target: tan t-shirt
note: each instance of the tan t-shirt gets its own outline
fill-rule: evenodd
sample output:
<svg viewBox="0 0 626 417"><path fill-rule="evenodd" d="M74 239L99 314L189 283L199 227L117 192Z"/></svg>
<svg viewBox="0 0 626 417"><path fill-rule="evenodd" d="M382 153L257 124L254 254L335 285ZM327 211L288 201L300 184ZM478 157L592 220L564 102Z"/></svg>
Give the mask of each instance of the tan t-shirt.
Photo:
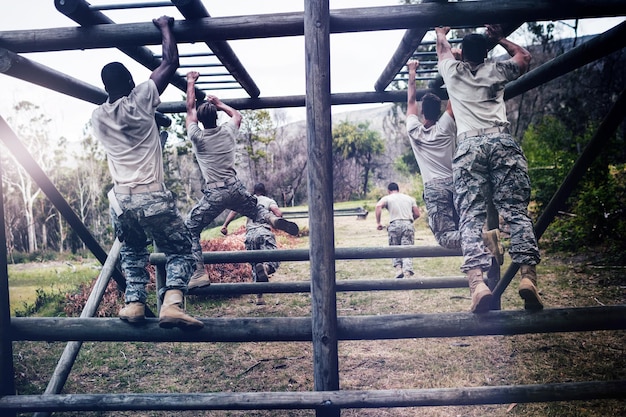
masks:
<svg viewBox="0 0 626 417"><path fill-rule="evenodd" d="M197 123L190 123L188 129L188 137L192 144L200 168L204 178L207 183L221 181L233 177L237 175L235 168L235 159L236 139L238 128L232 118L228 122L214 128L205 129L201 129Z"/></svg>
<svg viewBox="0 0 626 417"><path fill-rule="evenodd" d="M413 207L417 207L416 200L412 197L402 193L396 192L385 196L380 199L378 204L389 211L389 222L397 220L406 220L413 221Z"/></svg>
<svg viewBox="0 0 626 417"><path fill-rule="evenodd" d="M113 103L105 102L93 111L91 121L94 135L102 144L105 149L109 168L114 184L132 187L153 182L163 182L164 176L162 154L158 129L154 117L157 106L161 103L157 87L151 79L136 86L128 96L119 99Z"/></svg>
<svg viewBox="0 0 626 417"><path fill-rule="evenodd" d="M417 116L413 114L409 115L406 120L407 131L413 152L418 164L424 183L426 183L434 179L447 178L452 177L452 160L455 148L456 140L456 125L454 119L450 116L448 112L444 112L437 122L433 125L427 128L422 124Z"/></svg>
<svg viewBox="0 0 626 417"><path fill-rule="evenodd" d="M469 63L446 58L438 63L438 70L444 81L452 106L457 126L458 135L471 130L487 128L498 126L509 126L503 97L505 84L510 81L514 80L520 76L520 68L511 60L499 62L486 62L472 69Z"/></svg>

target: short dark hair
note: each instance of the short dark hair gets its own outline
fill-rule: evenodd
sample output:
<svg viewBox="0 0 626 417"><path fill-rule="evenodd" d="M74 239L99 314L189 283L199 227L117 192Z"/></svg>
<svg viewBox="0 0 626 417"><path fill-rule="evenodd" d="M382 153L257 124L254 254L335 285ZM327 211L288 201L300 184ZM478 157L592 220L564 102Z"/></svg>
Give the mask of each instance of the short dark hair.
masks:
<svg viewBox="0 0 626 417"><path fill-rule="evenodd" d="M254 191L253 189L254 194L265 195L266 193L266 191L264 183L258 183L254 185Z"/></svg>
<svg viewBox="0 0 626 417"><path fill-rule="evenodd" d="M393 182L392 182L390 183L389 183L387 188L389 192L390 191L399 191L399 187L397 183Z"/></svg>
<svg viewBox="0 0 626 417"><path fill-rule="evenodd" d="M128 94L135 86L132 76L126 67L121 62L111 62L103 67L101 71L101 76L106 92L110 95Z"/></svg>
<svg viewBox="0 0 626 417"><path fill-rule="evenodd" d="M441 99L433 93L426 93L422 98L422 111L426 120L434 121L438 120L439 116L441 112Z"/></svg>
<svg viewBox="0 0 626 417"><path fill-rule="evenodd" d="M466 35L463 39L462 44L462 56L464 61L475 63L482 63L487 56L488 48L487 39L484 35L476 33Z"/></svg>
<svg viewBox="0 0 626 417"><path fill-rule="evenodd" d="M198 120L203 124L204 128L211 128L216 127L217 123L217 109L215 105L209 102L204 102L198 107L197 112Z"/></svg>

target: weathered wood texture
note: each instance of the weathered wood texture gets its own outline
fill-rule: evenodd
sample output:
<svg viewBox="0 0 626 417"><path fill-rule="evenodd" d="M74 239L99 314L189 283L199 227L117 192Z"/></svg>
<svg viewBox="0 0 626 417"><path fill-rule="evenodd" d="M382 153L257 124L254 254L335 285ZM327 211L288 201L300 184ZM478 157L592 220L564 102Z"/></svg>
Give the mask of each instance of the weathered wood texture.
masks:
<svg viewBox="0 0 626 417"><path fill-rule="evenodd" d="M12 130L5 120L0 117L0 139L13 154L21 165L29 174L50 200L67 222L74 230L100 263L104 264L107 258L107 254L73 210L52 182L30 154L26 148ZM120 289L125 289L126 285L125 280L118 268L112 273Z"/></svg>
<svg viewBox="0 0 626 417"><path fill-rule="evenodd" d="M530 313L525 311L492 311L479 315L466 312L446 313L339 317L337 321L337 340L371 340L498 335L514 335L518 334L618 330L626 330L626 305L594 307L550 309ZM143 325L131 325L116 318L12 318L10 328L11 340L50 341L131 341L154 342L247 342L270 341L312 341L312 317L267 317L249 318L201 318L206 327L197 331L185 331L178 329L163 329L158 326L158 319L147 319Z"/></svg>
<svg viewBox="0 0 626 417"><path fill-rule="evenodd" d="M198 394L78 394L47 396L35 395L7 396L0 398L0 410L12 410L22 412L41 410L54 411L85 411L89 410L106 411L137 410L250 410L338 408L367 408L412 407L520 403L560 401L573 401L599 399L622 399L626 394L626 381L619 380L529 385L455 388L390 390L366 390L275 392L235 393L231 392Z"/></svg>
<svg viewBox="0 0 626 417"><path fill-rule="evenodd" d="M461 251L449 249L438 246L410 246L365 247L341 248L334 248L334 259L340 260L359 259L373 259L413 257L415 258L432 257L461 256ZM268 261L303 261L312 260L309 249L278 249L273 250L223 251L203 252L204 262L208 264L223 263L234 263ZM165 255L161 253L152 253L149 258L151 263L157 265L165 263Z"/></svg>
<svg viewBox="0 0 626 417"><path fill-rule="evenodd" d="M100 272L93 289L81 313L82 318L93 317L96 313L117 263L122 243L116 239ZM67 344L59 360L51 378L43 394L58 394L62 391L80 350L82 346L82 341L70 341ZM36 413L32 417L45 417L50 414L44 413Z"/></svg>
<svg viewBox="0 0 626 417"><path fill-rule="evenodd" d="M561 76L621 49L626 46L626 21L601 34L556 57L548 62L525 74L505 87L505 100L515 97L525 92Z"/></svg>
<svg viewBox="0 0 626 417"><path fill-rule="evenodd" d="M224 66L247 93L250 97L257 98L261 92L255 83L230 46L226 41L217 40L215 41L206 41L207 45ZM184 17L189 20L210 17L210 15L200 0L173 0L173 2Z"/></svg>
<svg viewBox="0 0 626 417"><path fill-rule="evenodd" d="M6 49L0 48L0 73L32 83L98 105L103 103L107 99L108 95L104 90L43 65L25 58Z"/></svg>
<svg viewBox="0 0 626 417"><path fill-rule="evenodd" d="M385 291L393 291L456 288L468 288L468 282L466 276L451 276L449 277L431 277L404 279L391 279L387 278L360 280L337 280L335 286L337 292ZM209 286L196 288L189 291L190 295L226 295L284 293L307 293L311 291L311 284L308 280L298 282L273 282L227 283L213 283Z"/></svg>
<svg viewBox="0 0 626 417"><path fill-rule="evenodd" d="M0 249L0 285L0 396L15 394L14 370L13 361L13 347L9 336L10 332L10 323L11 317L9 291L8 270L8 260L4 210L4 198L0 198ZM4 188L2 178L4 169L0 160L0 196L4 196ZM6 417L14 417L15 413L6 412Z"/></svg>
<svg viewBox="0 0 626 417"><path fill-rule="evenodd" d="M80 24L83 27L78 29L89 31L94 27L103 26L116 27L115 23L104 14L96 10L90 9L88 1L83 0L55 0L55 6L57 10L69 18ZM111 47L117 47L119 50L150 70L156 69L161 64L161 59L155 57L151 50L141 44L121 42ZM177 72L171 79L170 83L183 92L186 92L186 78ZM148 22L152 27L152 31L156 30L159 39L156 44L162 44L160 31L156 28L152 22ZM196 89L196 97L200 100L204 99L205 95L201 90Z"/></svg>
<svg viewBox="0 0 626 417"><path fill-rule="evenodd" d="M421 43L425 35L431 28L423 27L422 28L408 29L403 36L399 45L379 78L374 85L374 89L377 91L384 91L389 85L400 70L407 62ZM444 3L449 0L423 0L423 3Z"/></svg>
<svg viewBox="0 0 626 417"><path fill-rule="evenodd" d="M626 14L626 3L622 0L571 0L566 3L549 0L510 0L495 2L482 1L470 2L438 3L347 9L337 9L330 12L330 33L338 33L401 29L430 28L442 25L456 27L479 26L496 20L502 24L519 22L521 15L527 21L558 20L580 18L611 17ZM151 22L119 24L99 24L89 27L75 27L6 31L0 33L0 46L17 53L119 47L141 45L157 45L161 43L160 33ZM301 36L305 33L303 12L270 14L254 16L215 17L175 22L174 33L179 43L236 39L247 39L289 36Z"/></svg>
<svg viewBox="0 0 626 417"><path fill-rule="evenodd" d="M307 173L308 204L310 209L310 250L311 306L311 338L313 346L313 361L314 387L316 391L339 390L338 338L337 333L337 314L335 280L335 253L333 207L332 142L332 131L330 89L330 25L328 0L309 0L304 3L305 64L306 78L307 152L308 156ZM332 417L340 413L339 409L330 408L326 410L316 410L316 417Z"/></svg>

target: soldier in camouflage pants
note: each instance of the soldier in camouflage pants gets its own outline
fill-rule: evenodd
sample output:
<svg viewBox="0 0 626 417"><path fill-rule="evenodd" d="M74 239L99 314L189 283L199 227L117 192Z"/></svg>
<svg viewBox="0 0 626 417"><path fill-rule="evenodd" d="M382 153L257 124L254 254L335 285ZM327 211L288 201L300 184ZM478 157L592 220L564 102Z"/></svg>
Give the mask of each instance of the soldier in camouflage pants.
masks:
<svg viewBox="0 0 626 417"><path fill-rule="evenodd" d="M493 295L483 280L483 272L490 268L491 257L483 239L483 227L486 223L488 198L491 198L498 213L510 227L511 241L509 253L514 264L519 265L521 277L518 292L527 310L539 310L544 307L537 286L536 265L541 261L533 226L527 211L530 200L530 185L527 162L519 146L510 134L504 96L505 84L518 78L529 69L531 55L526 49L505 38L501 25L486 25L486 36L479 33L468 34L463 38L460 58L455 55L446 37L450 27L435 27L438 70L442 77L456 118L458 146L453 161L453 172L456 194L455 200L460 219L459 227L464 261L461 269L467 275L472 301L470 310L475 313L483 313L490 310ZM488 52L493 43L502 46L511 57L506 60L491 61L487 59Z"/></svg>
<svg viewBox="0 0 626 417"><path fill-rule="evenodd" d="M459 210L463 252L465 261L461 269L464 273L475 268L486 270L491 266L491 256L483 244L482 229L486 221L487 205L487 197L491 195L496 209L510 227L511 241L509 253L513 262L523 265L535 265L539 263L540 256L531 220L527 212L531 189L526 158L518 144L510 134L502 133L491 133L460 140L453 164L456 193L456 206Z"/></svg>
<svg viewBox="0 0 626 417"><path fill-rule="evenodd" d="M254 226L248 226L246 231L245 242L246 250L273 250L277 249L277 244L275 236L272 232L267 224L263 225L254 222ZM272 275L280 266L280 261L270 261L262 263L265 265L265 276L263 272L257 273L257 268L255 263L252 264L253 278L254 282L258 282L267 281L267 276ZM264 275L260 280L259 275Z"/></svg>
<svg viewBox="0 0 626 417"><path fill-rule="evenodd" d="M270 225L265 218L264 212L270 212L278 217L282 217L283 215L275 200L267 196L264 183L257 183L254 187L254 196L258 204L257 208L260 214L255 217L248 216L246 227L245 246L247 250L273 250L277 249L277 244L275 236L271 229ZM270 276L277 270L280 265L280 261L268 261L266 262L251 263L253 280L255 282L268 282ZM236 217L237 212L231 211L225 219L221 232L224 236L228 234L228 226L232 220ZM257 304L264 306L265 302L262 294L257 294Z"/></svg>
<svg viewBox="0 0 626 417"><path fill-rule="evenodd" d="M159 251L163 252L166 257L166 282L164 287L159 289L159 295L161 300L167 290L180 290L186 294L188 281L194 269L195 263L191 250L192 244L191 235L185 225L170 191L159 191L133 194L115 193L123 213L118 216L112 208L111 216L116 234L120 240L124 242L121 251L121 268L125 275L127 285L125 296L127 303L138 302L145 304L147 296L146 287L149 281L149 275L146 269L149 259L149 254L147 249L148 235L153 239Z"/></svg>

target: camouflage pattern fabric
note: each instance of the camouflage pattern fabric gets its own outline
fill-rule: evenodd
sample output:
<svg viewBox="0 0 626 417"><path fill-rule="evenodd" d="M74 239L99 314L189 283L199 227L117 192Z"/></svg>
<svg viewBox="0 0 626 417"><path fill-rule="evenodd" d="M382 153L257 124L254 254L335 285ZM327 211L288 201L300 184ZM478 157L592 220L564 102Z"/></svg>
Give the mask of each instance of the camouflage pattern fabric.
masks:
<svg viewBox="0 0 626 417"><path fill-rule="evenodd" d="M123 243L120 254L121 262L121 267L126 279L127 287L125 293L126 302L138 301L144 303L147 297L146 285L149 281L149 275L146 269L149 262L149 254L146 246L152 243L148 239L153 239L159 251L164 253L166 257L166 285L158 291L161 300L166 291L172 289L180 290L186 293L188 282L195 266L195 262L191 252L192 246L192 239L176 206L175 200L170 191L160 191L129 195L116 193L117 199L123 211L121 215L117 216L114 210L110 210L115 233Z"/></svg>
<svg viewBox="0 0 626 417"><path fill-rule="evenodd" d="M390 223L387 228L389 244L390 246L399 245L414 245L414 227L412 221L398 220ZM394 267L401 265L403 272L413 272L413 263L412 258L393 258L392 263Z"/></svg>
<svg viewBox="0 0 626 417"><path fill-rule="evenodd" d="M526 265L537 265L541 260L532 222L527 212L531 188L527 162L522 150L511 135L503 133L495 133L466 138L460 141L453 162L454 181L456 193L456 206L459 211L460 221L459 225L464 262L460 271L465 272L471 269L480 268L486 272L491 264L491 254L483 243L482 234L487 214L487 199L492 196L494 205L499 214L510 227L510 243L509 253L513 262Z"/></svg>
<svg viewBox="0 0 626 417"><path fill-rule="evenodd" d="M200 243L200 235L203 229L208 226L212 221L226 209L230 209L255 220L260 216L262 218L270 213L261 206L257 207L257 200L255 196L249 193L240 181L237 181L230 185L222 187L203 190L203 196L199 202L195 205L189 213L185 221L186 226L191 232L193 242L193 254L197 262L202 262L202 249Z"/></svg>
<svg viewBox="0 0 626 417"><path fill-rule="evenodd" d="M257 226L248 228L246 229L245 244L246 250L273 250L277 249L277 244L275 236L269 228L269 226ZM280 266L280 261L270 261L265 263L268 267L268 275L273 274ZM251 263L252 267L253 280L257 283L256 268L255 270L256 263Z"/></svg>
<svg viewBox="0 0 626 417"><path fill-rule="evenodd" d="M423 196L428 214L428 222L436 240L443 247L450 249L458 249L461 247L460 234L458 230L458 215L454 207L454 190L453 177L427 182L424 186L424 191Z"/></svg>

